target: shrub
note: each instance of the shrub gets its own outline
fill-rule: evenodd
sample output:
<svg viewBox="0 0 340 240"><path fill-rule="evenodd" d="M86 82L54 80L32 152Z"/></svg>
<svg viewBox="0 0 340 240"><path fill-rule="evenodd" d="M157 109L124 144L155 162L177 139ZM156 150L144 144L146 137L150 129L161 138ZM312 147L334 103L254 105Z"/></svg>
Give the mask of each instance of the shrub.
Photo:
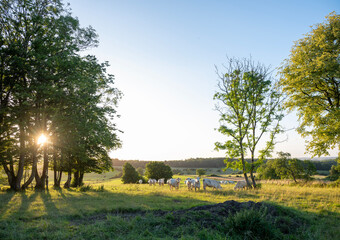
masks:
<svg viewBox="0 0 340 240"><path fill-rule="evenodd" d="M146 164L146 169L145 174L146 178L158 179L163 178L166 180L172 178L173 174L172 170L171 170L170 166L166 165L162 162L149 162L151 163Z"/></svg>
<svg viewBox="0 0 340 240"><path fill-rule="evenodd" d="M130 163L126 162L123 166L123 174L121 179L124 184L129 183L137 183L140 178L139 174L137 172L133 166Z"/></svg>
<svg viewBox="0 0 340 240"><path fill-rule="evenodd" d="M233 239L277 239L281 239L282 236L275 226L266 218L267 213L266 209L257 210L251 209L246 209L238 212L234 215L229 215L226 220L227 230L227 236L229 236Z"/></svg>
<svg viewBox="0 0 340 240"><path fill-rule="evenodd" d="M206 170L201 168L197 169L196 170L196 176L197 174L200 178L201 176L206 174Z"/></svg>
<svg viewBox="0 0 340 240"><path fill-rule="evenodd" d="M335 180L339 179L340 175L340 170L338 166L334 165L332 165L330 172L329 178L331 181L335 181Z"/></svg>
<svg viewBox="0 0 340 240"><path fill-rule="evenodd" d="M83 192L86 192L92 190L93 189L91 185L83 185L79 187L78 186L77 191Z"/></svg>

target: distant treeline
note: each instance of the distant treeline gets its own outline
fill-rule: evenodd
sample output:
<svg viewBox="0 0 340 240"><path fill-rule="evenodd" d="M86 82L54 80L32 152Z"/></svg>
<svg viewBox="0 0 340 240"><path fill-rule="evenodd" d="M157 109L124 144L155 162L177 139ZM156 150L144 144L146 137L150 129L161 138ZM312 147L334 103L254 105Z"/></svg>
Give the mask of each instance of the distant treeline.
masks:
<svg viewBox="0 0 340 240"><path fill-rule="evenodd" d="M165 164L168 165L173 168L221 168L225 167L224 160L224 158L194 158L196 159L176 160L164 161ZM138 168L138 167L145 168L145 165L151 161L129 160L123 160L113 159L112 161L114 166L118 167L119 166L123 166L124 162L129 162L133 167Z"/></svg>
<svg viewBox="0 0 340 240"><path fill-rule="evenodd" d="M225 167L224 158L190 158L192 159L180 160L176 160L164 161L165 164L168 165L173 168L223 168ZM125 162L129 162L133 167L137 168L142 167L140 168L145 168L145 165L151 161L129 160L122 160L114 159L112 160L114 168L115 167L119 167L123 166ZM315 166L317 170L329 171L330 170L332 165L336 165L336 160L324 160L320 161L312 161L312 162Z"/></svg>

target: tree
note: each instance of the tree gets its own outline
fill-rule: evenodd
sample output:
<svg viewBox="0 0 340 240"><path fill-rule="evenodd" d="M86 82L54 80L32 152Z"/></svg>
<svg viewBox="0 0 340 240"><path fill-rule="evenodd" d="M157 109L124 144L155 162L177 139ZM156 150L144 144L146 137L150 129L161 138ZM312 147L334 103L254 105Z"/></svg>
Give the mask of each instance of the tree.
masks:
<svg viewBox="0 0 340 240"><path fill-rule="evenodd" d="M303 178L307 181L307 180L311 180L313 175L317 174L316 167L310 160L304 160L302 163L304 170Z"/></svg>
<svg viewBox="0 0 340 240"><path fill-rule="evenodd" d="M123 167L123 174L121 179L124 184L131 183L137 183L140 178L139 174L137 172L133 166L129 163L125 163Z"/></svg>
<svg viewBox="0 0 340 240"><path fill-rule="evenodd" d="M120 146L120 142L116 134L116 126L111 122L116 116L116 104L120 97L120 92L113 87L114 79L112 75L106 73L107 63L99 63L95 57L91 56L80 57L79 52L98 44L96 32L91 28L81 28L78 20L74 18L59 0L48 0L44 1L32 0L5 0L0 3L0 135L0 161L8 177L8 181L12 189L17 190L24 189L35 179L37 188L44 189L46 185L50 160L52 155L55 175L55 186L60 186L61 171L67 171L69 176L65 186L70 186L71 174L75 174L75 185L81 185L84 172L101 172L111 169L111 161L108 155L109 150ZM41 147L37 146L37 135L42 132L51 139L51 144ZM22 184L24 168L31 168L31 174L26 181ZM43 161L43 171L39 174L37 166L39 160Z"/></svg>
<svg viewBox="0 0 340 240"><path fill-rule="evenodd" d="M206 174L206 170L201 168L200 169L196 169L196 176L197 174L200 178L201 176Z"/></svg>
<svg viewBox="0 0 340 240"><path fill-rule="evenodd" d="M171 169L170 166L166 165L162 162L151 162L146 165L145 173L145 177L147 178L158 179L164 178L166 182L166 180L172 178L173 174Z"/></svg>
<svg viewBox="0 0 340 240"><path fill-rule="evenodd" d="M260 179L270 179L268 180L276 179L280 179L280 177L276 172L275 164L275 160L268 160L268 161L260 166L259 167L257 170L257 177Z"/></svg>
<svg viewBox="0 0 340 240"><path fill-rule="evenodd" d="M281 95L277 86L272 80L269 69L260 63L255 64L251 59L244 59L240 60L233 58L228 58L227 65L224 65L224 70L221 74L217 68L217 73L219 77L218 87L219 91L214 95L214 99L218 101L216 108L220 114L220 126L217 130L228 137L227 141L223 143L215 142L215 150L226 150L226 168L242 169L246 181L249 187L251 186L247 175L249 171L254 189L257 186L253 174L255 170L265 157L269 156L273 149L275 135L280 132L280 127L279 123L283 116L281 112ZM259 151L259 161L255 160L256 147L266 132L270 135L265 148ZM244 160L248 149L251 155L251 159L250 164ZM236 157L237 161L233 161Z"/></svg>
<svg viewBox="0 0 340 240"><path fill-rule="evenodd" d="M330 180L337 180L340 176L340 156L337 160L337 165L332 165L331 169L330 170L330 174L329 176Z"/></svg>
<svg viewBox="0 0 340 240"><path fill-rule="evenodd" d="M340 151L340 62L339 58L340 54L340 16L333 12L326 17L327 21L321 24L317 24L314 28L301 39L296 42L291 51L289 59L286 59L281 68L282 77L280 83L283 87L284 92L288 97L284 107L290 110L297 110L298 117L300 122L297 130L303 137L308 138L307 143L307 150L315 156L329 155L329 150L337 147Z"/></svg>
<svg viewBox="0 0 340 240"><path fill-rule="evenodd" d="M278 152L279 157L278 158L274 160L274 167L277 175L282 179L293 179L295 183L297 183L297 179L299 179L303 178L307 180L311 179L311 175L315 174L316 170L315 166L309 161L304 162L295 158L292 159L290 153L280 152Z"/></svg>

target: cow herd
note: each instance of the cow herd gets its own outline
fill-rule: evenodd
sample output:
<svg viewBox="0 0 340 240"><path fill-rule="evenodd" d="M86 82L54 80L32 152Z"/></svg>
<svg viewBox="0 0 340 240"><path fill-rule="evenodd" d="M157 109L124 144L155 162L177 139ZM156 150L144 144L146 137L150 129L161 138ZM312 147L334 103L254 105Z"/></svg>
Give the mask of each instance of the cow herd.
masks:
<svg viewBox="0 0 340 240"><path fill-rule="evenodd" d="M211 179L205 179L205 178L202 180L203 184L203 188L205 191L207 187L210 187L214 189L222 189L221 184L232 184L236 182L232 181L228 181L226 180L222 181L218 181ZM186 178L185 182L184 183L188 189L189 190L196 190L194 191L200 190L201 185L199 176L196 178ZM171 178L166 181L170 189L170 190L175 189L179 189L181 178ZM162 178L157 180L155 179L149 179L147 183L151 186L155 186L157 184L160 186L164 186L165 182L165 178ZM238 181L235 186L234 190L246 188L247 185L245 181ZM141 180L139 180L139 183L141 184L144 182Z"/></svg>

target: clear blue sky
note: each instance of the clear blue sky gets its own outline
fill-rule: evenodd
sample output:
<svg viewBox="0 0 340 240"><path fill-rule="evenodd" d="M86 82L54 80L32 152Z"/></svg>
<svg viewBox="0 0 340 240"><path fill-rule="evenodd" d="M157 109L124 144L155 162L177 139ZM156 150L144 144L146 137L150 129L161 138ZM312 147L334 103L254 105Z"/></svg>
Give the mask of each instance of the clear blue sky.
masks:
<svg viewBox="0 0 340 240"><path fill-rule="evenodd" d="M157 160L176 160L194 157L222 157L225 153L214 151L214 143L225 138L213 129L218 127L218 114L214 109L213 95L216 90L217 80L215 65L219 67L225 62L226 56L247 57L251 55L253 59L276 68L288 57L294 42L311 30L310 26L324 21L326 15L333 11L340 12L340 2L328 0L312 1L274 1L170 0L68 0L74 16L78 17L82 26L92 25L99 35L99 47L91 50L90 53L96 55L100 61L109 61L110 65L108 72L115 75L116 86L125 94L117 109L122 118L117 120L118 128L125 132L120 135L124 147L111 153L112 157L122 159ZM275 151L289 152L295 157L307 157L304 140L293 130L281 135L278 140L289 139L276 145ZM286 116L282 124L288 129L298 126L297 119L294 113ZM335 156L337 152L331 150L331 155Z"/></svg>

